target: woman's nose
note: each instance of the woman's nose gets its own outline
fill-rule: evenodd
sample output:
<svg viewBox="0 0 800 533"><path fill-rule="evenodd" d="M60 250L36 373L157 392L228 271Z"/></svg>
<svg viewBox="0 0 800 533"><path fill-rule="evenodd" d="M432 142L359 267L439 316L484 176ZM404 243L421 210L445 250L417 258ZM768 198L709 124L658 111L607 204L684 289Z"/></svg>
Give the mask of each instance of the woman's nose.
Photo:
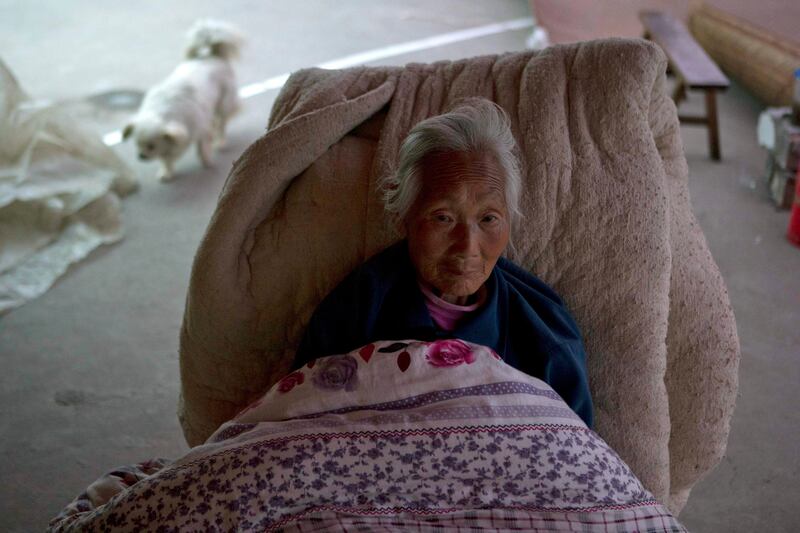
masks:
<svg viewBox="0 0 800 533"><path fill-rule="evenodd" d="M478 250L478 244L477 233L474 227L469 224L463 223L457 223L453 231L451 246L451 250L452 252L468 256L476 255Z"/></svg>

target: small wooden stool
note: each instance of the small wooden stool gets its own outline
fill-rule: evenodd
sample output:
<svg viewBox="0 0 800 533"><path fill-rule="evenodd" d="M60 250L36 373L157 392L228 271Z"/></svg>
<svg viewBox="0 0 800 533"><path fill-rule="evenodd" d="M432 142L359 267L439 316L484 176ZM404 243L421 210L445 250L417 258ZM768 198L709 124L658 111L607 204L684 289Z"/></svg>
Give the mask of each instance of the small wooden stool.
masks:
<svg viewBox="0 0 800 533"><path fill-rule="evenodd" d="M654 11L643 11L638 15L645 29L644 38L659 44L668 58L670 70L677 77L677 85L672 95L677 107L685 98L687 89L696 89L705 91L706 116L689 116L679 115L680 123L703 125L708 127L710 152L713 160L720 160L719 128L716 101L716 91L725 91L729 86L729 81L716 64L693 38L686 27L677 19L666 13Z"/></svg>

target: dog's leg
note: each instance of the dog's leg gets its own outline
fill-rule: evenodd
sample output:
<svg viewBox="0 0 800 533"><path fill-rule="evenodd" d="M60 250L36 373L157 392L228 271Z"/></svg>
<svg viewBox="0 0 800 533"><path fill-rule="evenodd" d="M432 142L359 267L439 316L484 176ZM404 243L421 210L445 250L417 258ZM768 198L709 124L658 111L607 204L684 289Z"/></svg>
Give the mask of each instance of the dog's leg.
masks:
<svg viewBox="0 0 800 533"><path fill-rule="evenodd" d="M163 182L170 181L174 177L173 168L173 160L169 159L160 159L161 167L158 174L158 179Z"/></svg>
<svg viewBox="0 0 800 533"><path fill-rule="evenodd" d="M201 160L204 167L208 168L212 167L212 163L211 159L212 153L212 135L204 135L198 142L197 146L198 150L198 154Z"/></svg>
<svg viewBox="0 0 800 533"><path fill-rule="evenodd" d="M225 133L227 118L223 115L218 113L215 118L214 125L214 147L219 149L224 148L226 144Z"/></svg>
<svg viewBox="0 0 800 533"><path fill-rule="evenodd" d="M214 124L215 146L221 148L225 146L226 142L225 135L227 123L233 115L234 115L240 110L240 103L238 95L238 90L231 78L224 86L220 99L215 110Z"/></svg>

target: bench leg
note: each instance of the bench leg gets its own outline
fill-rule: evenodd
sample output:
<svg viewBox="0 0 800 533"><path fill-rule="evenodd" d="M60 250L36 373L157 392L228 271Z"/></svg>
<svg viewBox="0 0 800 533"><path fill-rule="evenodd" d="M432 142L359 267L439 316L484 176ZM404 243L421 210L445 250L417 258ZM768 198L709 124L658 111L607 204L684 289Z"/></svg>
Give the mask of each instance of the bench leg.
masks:
<svg viewBox="0 0 800 533"><path fill-rule="evenodd" d="M672 98L677 106L680 102L686 98L686 91L685 86L682 80L678 79L675 87L673 91Z"/></svg>
<svg viewBox="0 0 800 533"><path fill-rule="evenodd" d="M709 141L711 156L713 160L718 161L721 159L719 138L718 117L716 103L716 89L706 89L706 111L708 123Z"/></svg>

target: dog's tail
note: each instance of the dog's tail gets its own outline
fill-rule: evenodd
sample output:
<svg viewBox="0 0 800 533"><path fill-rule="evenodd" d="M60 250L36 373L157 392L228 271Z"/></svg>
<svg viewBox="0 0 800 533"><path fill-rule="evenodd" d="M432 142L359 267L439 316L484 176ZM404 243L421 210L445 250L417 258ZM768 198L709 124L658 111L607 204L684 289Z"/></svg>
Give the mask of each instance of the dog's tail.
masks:
<svg viewBox="0 0 800 533"><path fill-rule="evenodd" d="M237 28L226 22L210 19L203 19L197 21L187 34L188 40L185 56L191 58L218 57L227 60L236 59L244 42L243 36Z"/></svg>

